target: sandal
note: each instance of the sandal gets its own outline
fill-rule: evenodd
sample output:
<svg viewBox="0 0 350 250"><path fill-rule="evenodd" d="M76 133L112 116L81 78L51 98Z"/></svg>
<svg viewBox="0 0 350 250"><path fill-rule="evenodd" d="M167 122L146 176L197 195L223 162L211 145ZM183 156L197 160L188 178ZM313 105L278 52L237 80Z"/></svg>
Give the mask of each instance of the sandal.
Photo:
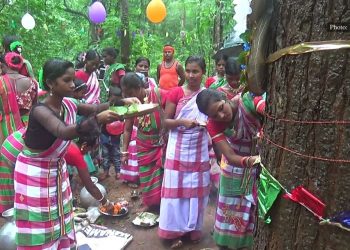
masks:
<svg viewBox="0 0 350 250"><path fill-rule="evenodd" d="M173 249L177 249L182 247L183 245L183 243L181 239L176 239L178 240L174 240L170 248Z"/></svg>

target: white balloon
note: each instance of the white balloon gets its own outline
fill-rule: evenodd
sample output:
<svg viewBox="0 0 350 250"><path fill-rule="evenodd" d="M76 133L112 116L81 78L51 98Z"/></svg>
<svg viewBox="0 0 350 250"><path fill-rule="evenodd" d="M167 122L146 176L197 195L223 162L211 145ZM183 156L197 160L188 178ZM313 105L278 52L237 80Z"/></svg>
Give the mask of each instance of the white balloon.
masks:
<svg viewBox="0 0 350 250"><path fill-rule="evenodd" d="M29 30L33 29L35 26L35 21L33 17L34 16L32 16L28 13L27 13L22 17L21 22L22 26L26 29Z"/></svg>

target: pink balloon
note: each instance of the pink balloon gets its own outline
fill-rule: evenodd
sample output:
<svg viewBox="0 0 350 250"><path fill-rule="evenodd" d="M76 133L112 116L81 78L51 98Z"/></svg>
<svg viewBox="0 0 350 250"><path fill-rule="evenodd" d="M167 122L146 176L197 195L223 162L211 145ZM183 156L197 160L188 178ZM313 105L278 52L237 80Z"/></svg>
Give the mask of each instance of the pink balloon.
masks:
<svg viewBox="0 0 350 250"><path fill-rule="evenodd" d="M100 2L95 2L90 6L88 10L88 14L90 21L96 24L104 22L106 18L106 11L102 3Z"/></svg>

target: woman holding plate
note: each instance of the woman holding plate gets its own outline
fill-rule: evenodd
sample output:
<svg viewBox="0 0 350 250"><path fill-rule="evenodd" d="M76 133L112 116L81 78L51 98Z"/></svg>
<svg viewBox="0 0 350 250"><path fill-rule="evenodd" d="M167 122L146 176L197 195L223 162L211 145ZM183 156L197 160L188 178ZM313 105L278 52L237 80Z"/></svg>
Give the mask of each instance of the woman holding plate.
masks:
<svg viewBox="0 0 350 250"><path fill-rule="evenodd" d="M125 97L137 97L143 103L153 103L159 105L158 109L152 113L134 118L127 119L125 123L122 151L122 162L127 162L129 153L127 151L131 136L134 124L137 128L136 141L137 155L137 159L139 167L140 181L142 192L142 200L147 209L152 206L159 206L160 202L161 186L163 175L162 163L163 147L163 134L162 125L163 119L162 115L163 113L162 109L165 105L165 96L163 91L157 88L150 89L145 87L145 83L141 79L136 73L127 73L123 78L121 82L122 92Z"/></svg>

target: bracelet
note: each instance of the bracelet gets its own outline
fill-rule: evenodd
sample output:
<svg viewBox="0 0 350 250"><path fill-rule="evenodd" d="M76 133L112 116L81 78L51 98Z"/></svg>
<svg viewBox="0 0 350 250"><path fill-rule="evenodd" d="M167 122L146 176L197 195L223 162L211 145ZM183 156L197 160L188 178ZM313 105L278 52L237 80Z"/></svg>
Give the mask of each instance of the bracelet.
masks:
<svg viewBox="0 0 350 250"><path fill-rule="evenodd" d="M105 207L106 206L110 204L110 202L107 198L106 201L104 204L101 205Z"/></svg>
<svg viewBox="0 0 350 250"><path fill-rule="evenodd" d="M246 165L249 169L250 165L249 167L249 161L252 156L248 156L250 157L247 157L246 164Z"/></svg>
<svg viewBox="0 0 350 250"><path fill-rule="evenodd" d="M105 197L101 192L102 198L97 201L101 202Z"/></svg>
<svg viewBox="0 0 350 250"><path fill-rule="evenodd" d="M128 155L130 153L126 151L121 151L121 153L120 151L121 155Z"/></svg>
<svg viewBox="0 0 350 250"><path fill-rule="evenodd" d="M242 167L246 167L245 162L245 160L249 157L242 157L240 161Z"/></svg>

